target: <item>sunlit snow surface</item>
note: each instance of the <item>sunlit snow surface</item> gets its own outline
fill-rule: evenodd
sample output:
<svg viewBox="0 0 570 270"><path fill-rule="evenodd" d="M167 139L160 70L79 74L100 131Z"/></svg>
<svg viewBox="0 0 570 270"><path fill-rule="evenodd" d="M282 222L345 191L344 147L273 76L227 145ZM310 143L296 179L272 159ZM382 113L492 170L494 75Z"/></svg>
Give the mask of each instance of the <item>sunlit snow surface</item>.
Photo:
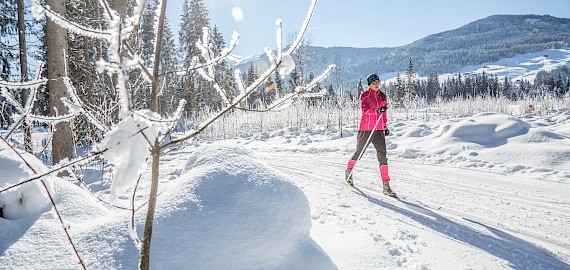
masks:
<svg viewBox="0 0 570 270"><path fill-rule="evenodd" d="M189 145L166 153L162 158L159 195L152 243L151 264L153 269L478 269L570 269L570 214L570 113L560 113L547 117L527 116L515 117L494 113L482 113L473 116L428 122L393 115L387 142L392 187L403 200L399 201L381 196L378 166L372 146L355 166L355 183L367 196L359 195L342 183L346 163L355 149L357 132L354 126L344 127L342 137L336 128L290 128L258 134L245 134L240 138ZM57 179L53 184L53 194L66 225L88 269L133 269L137 267L139 253L129 232L130 212L109 207L78 186ZM80 269L76 258L58 220L38 202L36 210L42 213L15 220L0 219L0 265L15 269ZM102 176L92 171L86 174L86 182L104 201L110 196L109 185L97 180ZM11 164L17 162L2 148L0 161L3 174L21 178L29 175ZM135 198L135 206L142 206L149 191L150 174L145 172ZM136 214L137 233L142 238L146 204ZM117 203L130 208L132 189L118 198ZM10 184L2 177L0 187Z"/></svg>

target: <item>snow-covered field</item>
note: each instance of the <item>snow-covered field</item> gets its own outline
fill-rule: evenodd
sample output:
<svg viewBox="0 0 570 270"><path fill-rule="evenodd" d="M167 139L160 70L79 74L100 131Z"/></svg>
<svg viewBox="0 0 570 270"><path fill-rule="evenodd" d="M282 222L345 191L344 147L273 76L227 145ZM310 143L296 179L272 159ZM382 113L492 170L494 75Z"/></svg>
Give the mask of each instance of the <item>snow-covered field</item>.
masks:
<svg viewBox="0 0 570 270"><path fill-rule="evenodd" d="M570 113L560 113L547 117L525 116L515 117L494 113L483 113L468 117L429 122L392 117L388 148L393 190L402 198L397 200L381 195L378 165L371 148L356 165L355 182L361 193L347 187L343 183L344 168L355 147L356 130L354 126L346 127L342 138L337 130L315 127L311 129L292 127L268 133L246 135L235 139L196 143L166 152L162 159L159 197L152 241L151 265L153 269L570 269ZM88 269L135 269L140 257L130 229L131 212L108 206L77 185L57 179L48 180L64 223ZM81 267L53 210L44 213L45 202L24 200L14 204L7 193L1 193L0 202L27 208L28 217L14 220L0 219L0 269L77 269ZM16 169L13 164L21 164L11 150L0 144L0 167L5 178L0 181L0 189L30 173L22 167ZM135 214L137 235L141 238L150 176L145 172L134 199L135 208L142 206ZM98 179L101 175L95 170L84 170L87 185L106 201L110 196L109 183ZM131 191L119 197L113 204L131 208Z"/></svg>
<svg viewBox="0 0 570 270"><path fill-rule="evenodd" d="M536 52L517 55L513 57L505 58L499 60L495 62L472 66L466 66L457 72L450 74L442 74L438 76L440 81L444 81L452 77L456 77L459 72L463 76L488 74L495 75L502 79L506 77L514 82L518 82L523 80L529 82L533 82L540 71L550 71L563 66L568 66L570 62L570 48L565 47L558 49L548 49ZM382 75L382 81L396 83L396 74L405 74L405 71L387 73ZM427 80L427 77L422 78Z"/></svg>

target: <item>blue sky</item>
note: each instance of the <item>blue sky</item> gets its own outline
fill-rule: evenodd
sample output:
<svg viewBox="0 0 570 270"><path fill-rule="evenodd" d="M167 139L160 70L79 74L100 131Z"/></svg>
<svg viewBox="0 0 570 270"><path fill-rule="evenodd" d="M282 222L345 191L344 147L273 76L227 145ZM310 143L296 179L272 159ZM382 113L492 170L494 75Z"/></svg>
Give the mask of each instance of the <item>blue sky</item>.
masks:
<svg viewBox="0 0 570 270"><path fill-rule="evenodd" d="M428 1L424 0L391 1L379 0L319 0L308 34L312 45L325 47L338 46L363 47L393 47L408 44L425 36L457 28L476 20L498 14L527 14L550 15L563 18L570 18L570 0L485 0L473 1L439 0ZM255 54L262 54L265 47L275 48L275 22L279 17L283 22L284 43L291 39L292 33L298 31L304 19L311 1L307 0L204 0L209 12L211 26L217 25L226 40L230 40L231 33L236 30L240 35L240 42L235 53L244 56ZM183 0L168 0L167 15L177 37L179 27ZM243 19L237 22L232 15L232 9L237 7L243 12Z"/></svg>

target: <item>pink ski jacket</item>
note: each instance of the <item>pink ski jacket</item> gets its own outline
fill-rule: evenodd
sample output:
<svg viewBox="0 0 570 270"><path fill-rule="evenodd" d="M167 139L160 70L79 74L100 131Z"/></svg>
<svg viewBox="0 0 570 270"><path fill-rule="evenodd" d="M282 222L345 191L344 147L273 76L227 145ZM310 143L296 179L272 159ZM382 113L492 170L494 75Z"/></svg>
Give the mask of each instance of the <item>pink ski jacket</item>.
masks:
<svg viewBox="0 0 570 270"><path fill-rule="evenodd" d="M387 106L387 100L382 100L381 90L376 91L371 89L369 89L360 95L360 100L362 115L359 127L359 130L363 131L378 130L383 130L387 123L387 118L386 113L382 114L377 114L377 109L384 106ZM376 122L378 121L378 117L382 117L381 118L376 127L375 126Z"/></svg>

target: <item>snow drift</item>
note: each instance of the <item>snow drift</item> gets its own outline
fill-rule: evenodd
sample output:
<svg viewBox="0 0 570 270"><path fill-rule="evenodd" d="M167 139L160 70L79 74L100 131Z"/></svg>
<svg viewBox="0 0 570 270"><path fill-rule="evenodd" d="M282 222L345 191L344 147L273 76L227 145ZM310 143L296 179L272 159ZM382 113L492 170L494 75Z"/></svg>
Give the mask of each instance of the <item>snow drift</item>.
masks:
<svg viewBox="0 0 570 270"><path fill-rule="evenodd" d="M151 251L151 269L337 269L331 260L309 236L311 226L310 207L304 194L297 186L268 167L259 163L253 153L235 146L204 146L192 152L180 177L158 196ZM71 184L59 180L55 187L65 199L58 198L58 206L63 217L66 221L78 250L88 269L134 269L138 267L139 252L130 236L129 221L131 217L129 211L110 214L103 209L90 194ZM49 268L72 268L79 267L58 221L47 212L36 220L26 219L17 224L0 218L0 238L17 235L13 242L0 243L0 265L21 266L32 269ZM136 213L137 229L141 238L146 212L140 211ZM33 247L39 242L45 247L57 247L56 251L46 252ZM66 220L66 216L81 216L82 220L76 219Z"/></svg>
<svg viewBox="0 0 570 270"><path fill-rule="evenodd" d="M311 224L309 203L303 192L294 184L285 179L273 170L259 163L253 153L243 148L231 146L207 146L200 149L189 159L179 180L162 198L171 198L167 201L161 201L157 209L157 223L153 240L154 268L175 269L327 269L335 268L328 257L309 236ZM173 245L189 255L183 259L176 253L170 251ZM186 237L172 237L176 235Z"/></svg>
<svg viewBox="0 0 570 270"><path fill-rule="evenodd" d="M46 188L52 192L51 176L41 178L44 184L40 181L36 181L30 182L9 190L0 194L0 208L4 218L13 220L38 215L50 209L51 204L47 195ZM0 170L2 174L0 178L0 189L7 188L24 180L35 173L40 173L49 169L39 160L32 155L20 150L17 154L2 141L0 144ZM27 160L28 165L18 155L20 155Z"/></svg>

